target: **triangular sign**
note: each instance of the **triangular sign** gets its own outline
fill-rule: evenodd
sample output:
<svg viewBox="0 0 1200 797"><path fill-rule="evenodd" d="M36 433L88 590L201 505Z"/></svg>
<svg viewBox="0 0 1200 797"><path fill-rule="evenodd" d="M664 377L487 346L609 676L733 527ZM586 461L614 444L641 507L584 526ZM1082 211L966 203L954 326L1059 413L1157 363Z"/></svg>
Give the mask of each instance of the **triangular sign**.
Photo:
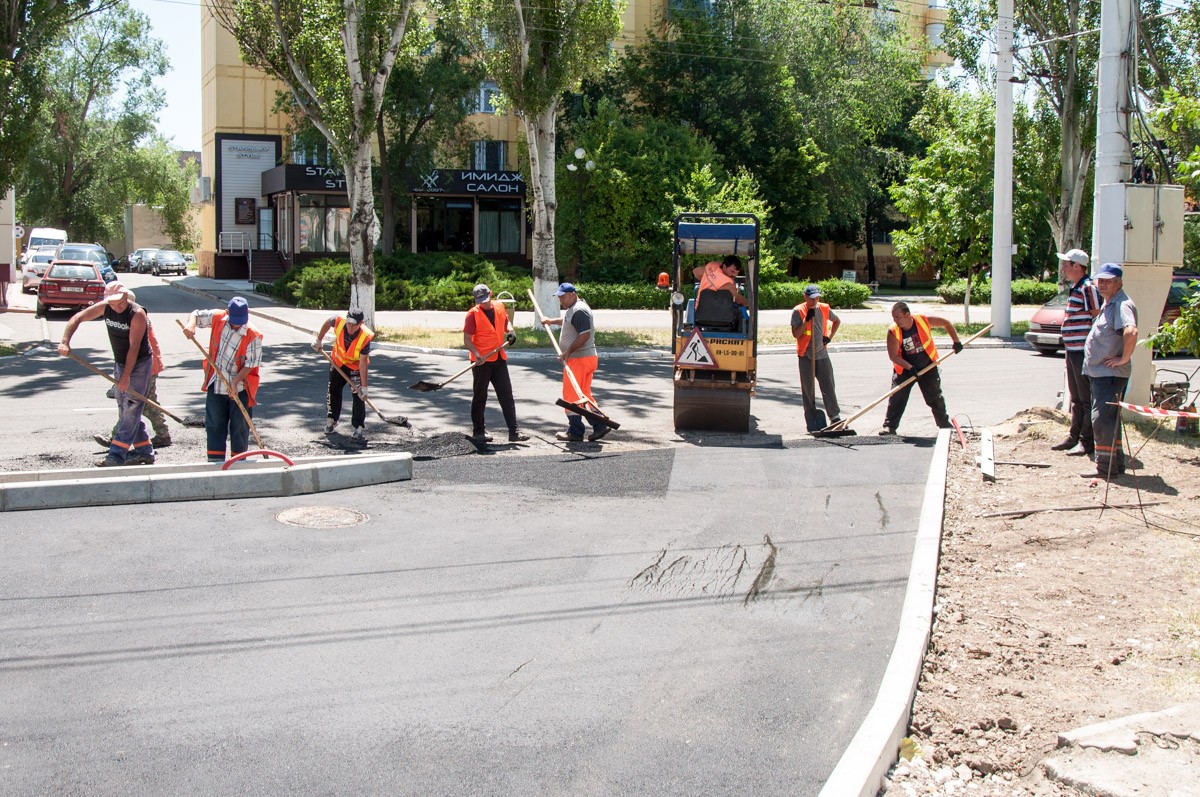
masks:
<svg viewBox="0 0 1200 797"><path fill-rule="evenodd" d="M675 365L701 369L718 369L717 361L706 340L698 328L693 330L676 359Z"/></svg>

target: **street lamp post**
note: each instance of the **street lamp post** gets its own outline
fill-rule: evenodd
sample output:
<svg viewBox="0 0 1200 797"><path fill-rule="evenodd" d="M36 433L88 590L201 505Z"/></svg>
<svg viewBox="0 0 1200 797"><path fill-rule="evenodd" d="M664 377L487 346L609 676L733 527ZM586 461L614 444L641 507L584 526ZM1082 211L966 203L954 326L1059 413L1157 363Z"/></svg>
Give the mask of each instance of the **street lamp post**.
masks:
<svg viewBox="0 0 1200 797"><path fill-rule="evenodd" d="M586 174L594 170L596 166L593 160L587 159L587 151L582 147L577 147L574 152L574 156L577 162L568 163L566 169L575 174L577 179L579 208L577 236L578 255L576 281L582 281L581 276L583 265L583 236L584 194L584 182Z"/></svg>

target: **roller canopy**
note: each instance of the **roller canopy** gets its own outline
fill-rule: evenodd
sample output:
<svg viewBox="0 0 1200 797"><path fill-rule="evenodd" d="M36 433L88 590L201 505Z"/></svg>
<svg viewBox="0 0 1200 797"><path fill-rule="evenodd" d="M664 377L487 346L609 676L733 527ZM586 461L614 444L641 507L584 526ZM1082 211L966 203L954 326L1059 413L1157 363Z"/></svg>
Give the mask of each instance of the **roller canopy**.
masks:
<svg viewBox="0 0 1200 797"><path fill-rule="evenodd" d="M752 255L757 233L756 225L743 223L678 223L677 244L682 254L727 254Z"/></svg>

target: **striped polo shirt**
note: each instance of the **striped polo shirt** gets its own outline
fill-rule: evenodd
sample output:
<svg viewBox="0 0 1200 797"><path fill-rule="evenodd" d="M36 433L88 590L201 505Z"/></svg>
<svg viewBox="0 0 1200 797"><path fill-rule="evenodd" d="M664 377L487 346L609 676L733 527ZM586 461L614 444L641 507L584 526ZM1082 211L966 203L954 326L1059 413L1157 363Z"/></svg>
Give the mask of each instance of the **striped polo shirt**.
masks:
<svg viewBox="0 0 1200 797"><path fill-rule="evenodd" d="M1064 345L1067 351L1083 351L1085 342L1094 320L1091 311L1099 309L1103 304L1097 289L1089 276L1085 275L1070 291L1067 303L1061 332Z"/></svg>

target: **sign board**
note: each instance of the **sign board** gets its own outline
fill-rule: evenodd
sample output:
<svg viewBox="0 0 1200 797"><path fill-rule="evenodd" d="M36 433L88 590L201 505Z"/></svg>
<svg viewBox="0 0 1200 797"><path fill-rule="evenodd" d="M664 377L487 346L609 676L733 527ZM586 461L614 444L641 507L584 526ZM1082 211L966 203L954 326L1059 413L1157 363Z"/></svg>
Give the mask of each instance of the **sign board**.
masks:
<svg viewBox="0 0 1200 797"><path fill-rule="evenodd" d="M479 170L435 169L409 182L410 192L422 194L465 194L511 196L523 197L525 193L525 185L518 171L495 171Z"/></svg>
<svg viewBox="0 0 1200 797"><path fill-rule="evenodd" d="M13 234L14 238L19 239L23 239L25 235L25 231L22 225L18 225L13 228Z"/></svg>
<svg viewBox="0 0 1200 797"><path fill-rule="evenodd" d="M857 272L852 269L846 269L842 271L841 280L849 282L856 282L857 276Z"/></svg>
<svg viewBox="0 0 1200 797"><path fill-rule="evenodd" d="M718 369L717 359L699 329L694 329L682 347L675 361L675 365L686 367L702 369Z"/></svg>
<svg viewBox="0 0 1200 797"><path fill-rule="evenodd" d="M250 197L248 198L235 198L235 223L239 225L252 225L256 223L256 198Z"/></svg>

